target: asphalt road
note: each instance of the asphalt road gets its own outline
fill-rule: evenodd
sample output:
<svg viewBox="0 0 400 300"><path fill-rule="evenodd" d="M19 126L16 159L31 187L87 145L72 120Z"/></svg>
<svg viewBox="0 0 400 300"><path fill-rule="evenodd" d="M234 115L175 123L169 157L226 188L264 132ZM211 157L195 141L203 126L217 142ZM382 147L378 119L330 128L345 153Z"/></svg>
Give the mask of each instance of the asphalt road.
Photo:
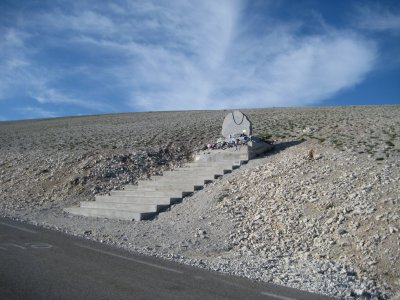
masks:
<svg viewBox="0 0 400 300"><path fill-rule="evenodd" d="M147 299L261 299L282 300L305 299L309 300L330 298L297 290L265 283L255 282L242 278L222 274L150 257L133 254L119 249L61 233L6 219L0 217L0 300L13 299Z"/></svg>

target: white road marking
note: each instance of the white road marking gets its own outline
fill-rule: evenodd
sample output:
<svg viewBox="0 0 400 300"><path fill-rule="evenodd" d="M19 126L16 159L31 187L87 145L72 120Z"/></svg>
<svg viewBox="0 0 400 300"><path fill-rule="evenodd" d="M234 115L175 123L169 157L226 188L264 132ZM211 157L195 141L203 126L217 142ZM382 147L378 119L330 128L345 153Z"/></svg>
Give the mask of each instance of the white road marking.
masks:
<svg viewBox="0 0 400 300"><path fill-rule="evenodd" d="M1 246L10 247L14 247L24 250L28 249L27 248L23 246L17 244L11 243L4 243L0 245L3 245Z"/></svg>
<svg viewBox="0 0 400 300"><path fill-rule="evenodd" d="M276 294L265 292L261 292L261 294L266 296L271 297L282 300L297 300L294 298L287 297L283 296L280 296ZM237 287L245 289L248 287L243 286L243 285L230 282L226 280L219 278L215 278L218 280L226 284ZM223 275L222 273L221 275Z"/></svg>
<svg viewBox="0 0 400 300"><path fill-rule="evenodd" d="M0 249L3 250L7 251L9 247L14 247L19 249L26 250L29 248L34 249L48 249L53 247L52 245L45 243L39 243L33 242L31 243L24 243L24 246L18 244L12 243L1 243L0 245Z"/></svg>
<svg viewBox="0 0 400 300"><path fill-rule="evenodd" d="M285 297L286 296L281 296L271 293L265 292L263 292L260 294L271 297L278 299L285 300L296 300L295 298Z"/></svg>
<svg viewBox="0 0 400 300"><path fill-rule="evenodd" d="M217 280L229 285L242 288L243 287L239 285L228 281L220 278L216 278ZM226 274L219 274L217 275L222 275L222 276Z"/></svg>
<svg viewBox="0 0 400 300"><path fill-rule="evenodd" d="M76 246L87 249L104 254L123 259L133 261L137 263L138 263L150 266L156 268L172 272L180 274L183 274L184 272L174 269L166 267L165 267L151 263L146 262L136 259L124 256L110 252L98 249L83 245L75 243Z"/></svg>
<svg viewBox="0 0 400 300"><path fill-rule="evenodd" d="M38 233L37 232L23 227L18 226L5 223L1 222L0 223L0 224L5 226L20 230L26 232L34 234Z"/></svg>
<svg viewBox="0 0 400 300"><path fill-rule="evenodd" d="M26 243L24 244L30 247L30 248L37 249L48 249L54 247L50 244L46 243L33 242L31 243Z"/></svg>

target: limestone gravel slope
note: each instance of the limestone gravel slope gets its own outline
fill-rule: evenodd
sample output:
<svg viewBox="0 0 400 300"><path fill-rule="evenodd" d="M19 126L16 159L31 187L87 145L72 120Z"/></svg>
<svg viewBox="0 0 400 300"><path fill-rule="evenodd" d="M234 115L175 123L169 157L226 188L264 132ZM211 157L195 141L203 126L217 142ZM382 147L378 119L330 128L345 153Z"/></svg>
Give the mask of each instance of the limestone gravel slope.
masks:
<svg viewBox="0 0 400 300"><path fill-rule="evenodd" d="M152 112L9 122L0 122L0 214L151 255L156 255L199 266L344 298L380 298L399 297L399 243L399 190L400 106L395 106L330 107L244 110L253 122L255 132L276 141L277 150L264 158L252 161L248 165L212 184L153 220L144 222L127 222L71 216L62 212L62 208L92 198L96 195L180 165L189 159L197 147L218 137L225 111ZM313 159L306 158L313 148Z"/></svg>
<svg viewBox="0 0 400 300"><path fill-rule="evenodd" d="M318 272L330 274L337 272L330 264L335 262L348 276L347 281L361 279L363 288L353 293L366 296L379 294L377 286L389 286L398 291L400 287L400 269L394 262L400 261L400 201L399 197L400 163L398 159L388 159L383 163L377 164L374 158L346 151L342 152L326 148L314 142L305 143L286 149L284 153L271 156L258 166L241 172L236 179L225 184L218 208L230 216L235 228L230 234L229 240L234 249L243 255L252 255L270 260L290 260L293 267L303 260L325 262ZM307 155L312 148L314 152L314 159L310 160ZM353 292L348 290L344 293L349 297ZM292 280L298 280L295 275Z"/></svg>

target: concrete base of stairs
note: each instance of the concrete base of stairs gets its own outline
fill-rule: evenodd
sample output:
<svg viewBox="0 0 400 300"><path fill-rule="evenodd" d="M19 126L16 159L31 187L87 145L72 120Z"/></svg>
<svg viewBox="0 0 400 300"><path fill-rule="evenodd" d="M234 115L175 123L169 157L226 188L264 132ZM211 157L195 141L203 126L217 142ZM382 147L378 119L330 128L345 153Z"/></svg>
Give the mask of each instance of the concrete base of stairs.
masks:
<svg viewBox="0 0 400 300"><path fill-rule="evenodd" d="M157 214L154 212L147 212L131 211L125 210L109 209L95 208L73 207L65 208L64 211L75 215L79 215L87 217L95 217L124 220L138 221L150 218Z"/></svg>

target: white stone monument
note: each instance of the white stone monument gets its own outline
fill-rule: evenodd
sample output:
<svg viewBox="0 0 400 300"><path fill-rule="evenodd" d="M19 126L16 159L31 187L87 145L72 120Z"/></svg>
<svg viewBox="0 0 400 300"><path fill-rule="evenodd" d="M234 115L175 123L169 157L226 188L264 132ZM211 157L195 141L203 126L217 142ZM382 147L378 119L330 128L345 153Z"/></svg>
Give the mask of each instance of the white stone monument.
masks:
<svg viewBox="0 0 400 300"><path fill-rule="evenodd" d="M222 127L222 135L226 138L232 137L236 134L241 134L243 133L248 136L252 135L252 124L246 115L244 114L240 111L236 110L228 114L225 118Z"/></svg>

